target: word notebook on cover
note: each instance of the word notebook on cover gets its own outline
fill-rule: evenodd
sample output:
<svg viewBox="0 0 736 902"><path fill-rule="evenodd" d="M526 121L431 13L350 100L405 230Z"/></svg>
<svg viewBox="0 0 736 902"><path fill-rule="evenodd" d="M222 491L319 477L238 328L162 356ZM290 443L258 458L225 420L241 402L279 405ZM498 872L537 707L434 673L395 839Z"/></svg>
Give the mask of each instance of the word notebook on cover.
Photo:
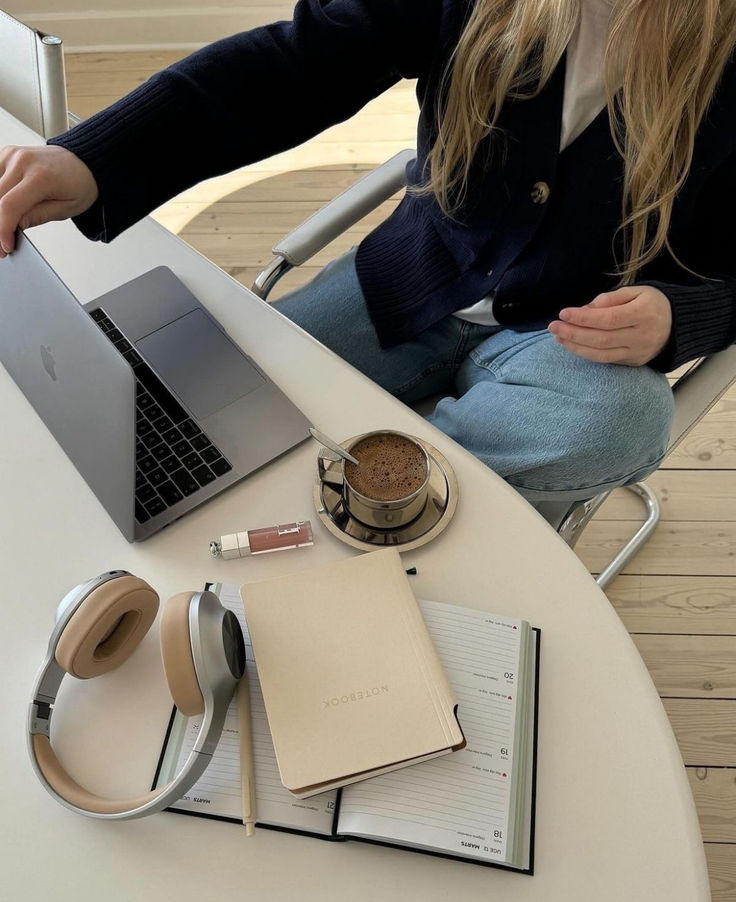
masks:
<svg viewBox="0 0 736 902"><path fill-rule="evenodd" d="M254 750L257 826L337 840L358 840L533 873L534 800L539 632L524 621L455 605L422 600L417 603L458 703L457 715L467 742L463 749L305 798L294 796L283 785L238 585L216 584L208 586L237 615L245 636ZM209 767L194 787L170 811L237 821L242 819L239 762L238 704L233 700L221 739ZM153 786L166 783L192 749L202 718L184 718L174 708ZM314 667L319 667L320 646L314 648ZM370 695L349 705L376 700Z"/></svg>

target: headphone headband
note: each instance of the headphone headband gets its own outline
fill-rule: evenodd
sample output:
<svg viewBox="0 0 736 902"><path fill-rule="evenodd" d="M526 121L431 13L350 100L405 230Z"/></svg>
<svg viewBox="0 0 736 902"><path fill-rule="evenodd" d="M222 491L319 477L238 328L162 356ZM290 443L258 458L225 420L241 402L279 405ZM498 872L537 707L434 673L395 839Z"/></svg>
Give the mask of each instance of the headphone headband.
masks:
<svg viewBox="0 0 736 902"><path fill-rule="evenodd" d="M36 681L28 716L28 747L34 771L51 795L71 810L93 817L118 820L138 818L167 807L183 795L202 775L218 742L233 693L245 667L243 637L236 619L211 592L182 593L167 604L162 623L162 656L175 704L187 715L204 712L203 722L195 745L177 776L168 785L131 800L108 800L87 791L66 772L50 743L50 724L58 691L66 672L85 679L114 668L132 652L155 618L159 596L145 583L125 571L111 571L75 588L64 598L57 612L57 622L49 642L46 658ZM181 699L195 700L186 711ZM163 625L167 622L174 625L165 632Z"/></svg>

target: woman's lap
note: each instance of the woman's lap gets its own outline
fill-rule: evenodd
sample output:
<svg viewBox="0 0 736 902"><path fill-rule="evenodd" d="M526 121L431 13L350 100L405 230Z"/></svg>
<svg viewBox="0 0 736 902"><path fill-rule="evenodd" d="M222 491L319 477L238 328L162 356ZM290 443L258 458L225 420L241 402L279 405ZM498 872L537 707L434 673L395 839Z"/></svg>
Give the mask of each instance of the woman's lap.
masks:
<svg viewBox="0 0 736 902"><path fill-rule="evenodd" d="M275 302L274 307L385 389L406 403L412 403L430 395L453 390L453 377L469 333L493 331L465 324L469 328L464 330L458 318L449 317L436 327L423 333L418 339L389 349L381 348L369 317L354 267L354 248L326 265L308 284Z"/></svg>
<svg viewBox="0 0 736 902"><path fill-rule="evenodd" d="M478 326L450 316L411 341L388 349L380 349L355 272L353 249L325 266L310 283L276 302L274 306L332 350L408 405L439 392L458 396L442 398L427 419L474 454L531 500L577 500L642 478L657 468L666 450L673 410L672 394L665 377L650 368L593 363L566 350L546 331L517 333L510 330Z"/></svg>

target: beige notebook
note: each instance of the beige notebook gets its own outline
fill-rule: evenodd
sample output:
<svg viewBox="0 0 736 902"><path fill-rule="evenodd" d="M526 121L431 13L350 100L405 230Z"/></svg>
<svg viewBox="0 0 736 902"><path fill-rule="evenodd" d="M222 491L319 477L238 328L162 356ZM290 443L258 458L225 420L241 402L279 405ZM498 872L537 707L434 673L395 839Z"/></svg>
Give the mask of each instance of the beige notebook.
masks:
<svg viewBox="0 0 736 902"><path fill-rule="evenodd" d="M382 549L329 565L241 587L242 599L282 782L287 789L302 798L454 751L466 745L456 714L456 700L423 619L397 550Z"/></svg>

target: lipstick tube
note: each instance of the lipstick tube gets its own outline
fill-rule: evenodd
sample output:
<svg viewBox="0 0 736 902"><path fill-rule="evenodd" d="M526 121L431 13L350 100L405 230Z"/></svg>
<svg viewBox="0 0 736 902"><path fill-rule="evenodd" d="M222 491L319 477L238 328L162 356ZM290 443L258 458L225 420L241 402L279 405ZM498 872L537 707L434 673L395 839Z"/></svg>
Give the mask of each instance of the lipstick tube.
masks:
<svg viewBox="0 0 736 902"><path fill-rule="evenodd" d="M210 543L210 552L213 556L231 559L274 551L278 551L313 545L313 531L309 519L292 523L273 526L224 535Z"/></svg>

